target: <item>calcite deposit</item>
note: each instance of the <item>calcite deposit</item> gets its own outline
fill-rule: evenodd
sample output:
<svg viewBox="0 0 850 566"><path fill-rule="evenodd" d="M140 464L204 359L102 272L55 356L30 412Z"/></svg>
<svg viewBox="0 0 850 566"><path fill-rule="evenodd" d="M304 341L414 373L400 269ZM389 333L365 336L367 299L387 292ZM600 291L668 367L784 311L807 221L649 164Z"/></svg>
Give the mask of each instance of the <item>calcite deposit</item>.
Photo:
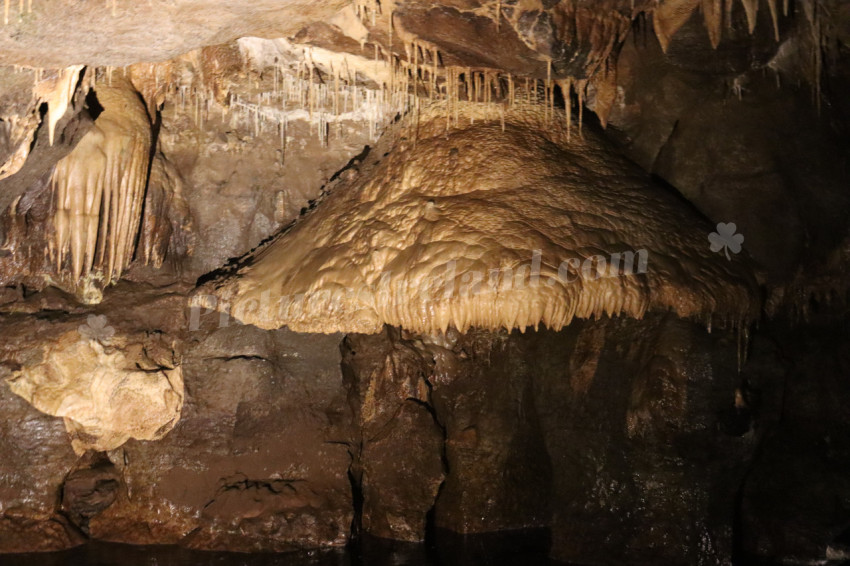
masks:
<svg viewBox="0 0 850 566"><path fill-rule="evenodd" d="M549 121L533 109L504 110L501 122L463 110L452 120L436 111L421 114L377 152L384 158L371 158L352 182L339 184L312 213L246 259L237 272L200 290L194 303L227 311L243 322L271 329L283 326L306 332L377 332L386 324L424 333L445 332L450 325L464 333L469 327L519 329L542 325L559 330L576 318L626 315L641 318L647 310L670 310L683 317L744 321L759 311L755 278L743 257L728 262L707 249L704 236L712 231L685 204L652 184L646 176L619 157L591 130L571 141L560 119Z"/></svg>
<svg viewBox="0 0 850 566"><path fill-rule="evenodd" d="M159 440L172 429L180 417L184 394L182 370L166 342L154 339L145 344L132 344L120 336L114 336L114 329L104 325L97 317L91 316L89 322L77 330L55 337L55 343L41 352L42 362L27 365L8 379L10 390L30 402L34 407L47 414L63 418L74 449L80 455L88 450L107 451L117 448L131 438L142 440Z"/></svg>

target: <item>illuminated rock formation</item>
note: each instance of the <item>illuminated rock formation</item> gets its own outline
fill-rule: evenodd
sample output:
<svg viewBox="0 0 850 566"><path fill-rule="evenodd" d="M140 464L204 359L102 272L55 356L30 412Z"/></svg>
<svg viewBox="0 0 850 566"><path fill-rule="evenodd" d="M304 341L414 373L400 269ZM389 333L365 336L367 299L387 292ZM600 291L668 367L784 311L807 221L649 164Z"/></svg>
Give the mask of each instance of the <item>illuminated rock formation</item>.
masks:
<svg viewBox="0 0 850 566"><path fill-rule="evenodd" d="M88 450L106 451L119 447L129 439L156 440L168 433L178 421L183 403L183 385L182 370L176 363L168 349L129 343L126 338L114 335L114 329L105 325L105 317L90 316L88 324L61 336L43 351L43 361L23 367L9 382L11 390L45 413L63 418L74 449L79 455Z"/></svg>
<svg viewBox="0 0 850 566"><path fill-rule="evenodd" d="M119 278L132 259L140 222L150 160L151 142L150 124L142 100L129 83L116 78L115 86L98 88L97 95L103 110L92 129L81 141L74 151L56 165L52 180L56 209L53 220L55 233L50 244L51 254L58 274L65 275L84 302L98 302L100 288Z"/></svg>
<svg viewBox="0 0 850 566"><path fill-rule="evenodd" d="M22 115L3 116L3 121L9 123L9 131L5 134L15 149L5 162L0 164L0 180L11 176L20 170L27 158L34 140L34 135L39 123L37 108L42 104L47 104L48 139L51 146L54 141L56 126L67 110L79 82L83 67L82 65L74 65L67 68L58 70L43 77L43 73L40 69L35 72L35 82L30 103L26 107L26 113Z"/></svg>
<svg viewBox="0 0 850 566"><path fill-rule="evenodd" d="M755 282L742 258L729 260L711 253L706 238L713 228L681 202L615 155L593 131L568 141L564 127L544 121L539 111L517 109L506 114L503 124L483 117L448 130L444 119L426 114L398 135L404 138L383 158L369 158L370 165L354 181L336 187L311 213L245 260L239 271L200 290L195 302L228 311L238 319L267 329L286 325L295 331L376 333L385 323L424 333L444 332L451 325L463 332L470 327L520 329L541 324L558 330L577 318L625 315L640 318L648 310L671 310L683 317L739 321L751 319L759 310Z"/></svg>

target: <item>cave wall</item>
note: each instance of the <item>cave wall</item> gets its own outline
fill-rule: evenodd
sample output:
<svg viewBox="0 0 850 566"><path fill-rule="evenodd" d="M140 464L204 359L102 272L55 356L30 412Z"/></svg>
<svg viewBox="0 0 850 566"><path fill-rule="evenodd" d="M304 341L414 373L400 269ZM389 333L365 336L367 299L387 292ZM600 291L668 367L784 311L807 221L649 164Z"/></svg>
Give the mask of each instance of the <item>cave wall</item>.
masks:
<svg viewBox="0 0 850 566"><path fill-rule="evenodd" d="M122 298L131 308L126 319L107 318L116 335L143 344L151 333L180 338L174 355L182 369L186 395L179 422L160 440L131 440L113 450L74 453L61 419L39 413L4 384L2 402L11 416L3 439L3 551L62 550L90 539L138 544L174 544L206 550L283 551L345 545L353 534L406 541L503 531L550 532L550 556L566 562L725 563L743 553L765 556L820 556L843 551L846 488L841 478L846 455L840 435L847 392L840 377L846 369L840 323L823 322L818 339L778 324L755 339L743 374L738 372L738 332L712 329L668 316L579 322L562 331L450 333L438 340L388 328L380 335L317 336L265 330L206 314L196 330L185 333L186 319L174 320L180 297L161 299L141 290ZM3 323L5 375L43 361L28 346L36 336L56 336L88 326L90 311L35 319L7 314ZM798 347L813 361L798 365L776 353Z"/></svg>
<svg viewBox="0 0 850 566"><path fill-rule="evenodd" d="M8 534L6 551L60 548L90 538L139 544L172 543L200 549L280 551L343 544L348 541L353 521L364 535L421 542L428 526L464 534L553 527L553 556L570 560L594 556L587 542L603 536L606 556L616 547L633 560L689 559L695 556L729 556L735 493L720 494L717 485L735 487L755 445L751 428L725 430L726 420L735 418L735 389L740 385L730 333L711 334L691 324L659 316L647 321L590 321L560 332L452 334L439 342L387 329L383 334L317 337L236 324L219 327L219 316L207 317L200 329L185 335L171 318L177 300L151 302L143 295L134 299L147 314L132 330L125 320L115 322L116 334L138 337L145 326L182 337L179 358L186 387L180 422L160 441L132 440L110 451L86 451L77 456L70 450L58 419L41 416L5 388L3 403L29 417L7 437L3 461L11 495L4 502L4 520L11 525L23 516L42 525L37 545ZM53 321L11 320L2 326L17 337L18 349L7 344L4 357L26 366L33 363L19 346L36 335L57 334L87 323L83 313ZM703 548L669 545L677 537L709 537L714 546ZM36 468L21 451L38 443L45 458ZM636 344L635 334L654 339ZM32 491L15 492L20 483Z"/></svg>
<svg viewBox="0 0 850 566"><path fill-rule="evenodd" d="M4 522L13 530L20 521L43 521L40 530L26 529L35 543L5 531L1 538L4 552L54 549L72 545L82 535L100 540L138 544L183 544L192 548L249 551L280 551L342 544L348 539L353 513L351 488L348 473L354 425L342 382L338 335L322 339L283 331L269 333L244 325L202 327L187 337L182 326L182 302L179 297L151 302L137 295L131 308L146 313L144 317L108 318L106 348L118 347L117 336L130 336L122 349L134 350L134 341L156 332L181 339L173 358L183 374L186 389L178 424L160 441L129 441L109 450L82 450L74 457L60 420L28 412L4 382L3 401L21 426L4 437L4 485L9 496L3 500ZM49 337L70 330L79 342L88 342L78 329L89 330L89 315L71 315L60 321L21 319L2 325L16 338L4 340L4 359L25 368L38 362L38 351L29 347L35 336ZM100 427L121 430L136 419L132 415L118 414ZM95 395L105 383L100 375L89 387ZM57 436L63 439L62 449L50 450ZM60 387L66 405L73 401Z"/></svg>

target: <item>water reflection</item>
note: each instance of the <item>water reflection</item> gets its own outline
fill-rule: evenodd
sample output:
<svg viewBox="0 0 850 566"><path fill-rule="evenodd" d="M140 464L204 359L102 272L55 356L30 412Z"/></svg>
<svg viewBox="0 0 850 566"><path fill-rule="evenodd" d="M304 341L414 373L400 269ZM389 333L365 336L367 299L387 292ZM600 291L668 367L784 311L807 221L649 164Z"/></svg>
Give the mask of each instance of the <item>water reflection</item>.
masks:
<svg viewBox="0 0 850 566"><path fill-rule="evenodd" d="M273 554L248 554L199 551L170 546L137 546L100 542L93 542L78 548L62 552L0 556L0 564L7 566L68 566L328 566L554 566L554 562L547 559L548 537L545 532L502 533L485 535L462 536L438 531L429 545L392 542L366 538L346 549Z"/></svg>

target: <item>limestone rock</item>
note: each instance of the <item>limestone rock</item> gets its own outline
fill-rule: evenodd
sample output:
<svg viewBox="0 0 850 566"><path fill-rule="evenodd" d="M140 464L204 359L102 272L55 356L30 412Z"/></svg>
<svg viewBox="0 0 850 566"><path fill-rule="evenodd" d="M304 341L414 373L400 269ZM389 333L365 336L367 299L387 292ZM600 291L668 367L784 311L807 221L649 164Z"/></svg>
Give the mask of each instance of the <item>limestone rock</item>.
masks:
<svg viewBox="0 0 850 566"><path fill-rule="evenodd" d="M463 332L470 328L507 329L546 326L558 330L577 318L624 315L640 319L649 310L671 310L683 317L751 319L760 309L755 277L742 255L729 261L711 252L705 241L713 226L614 153L594 131L569 141L570 130L533 109L505 110L503 127L496 119L467 108L462 124L453 125L434 108L400 132L386 135L405 137L369 170L349 185L342 184L298 222L198 291L194 303L217 308L244 322L271 329L286 325L295 331L377 333L385 323L421 333L445 332L450 325Z"/></svg>
<svg viewBox="0 0 850 566"><path fill-rule="evenodd" d="M63 418L74 449L79 455L88 450L108 451L118 447L131 438L143 440L156 440L168 433L179 420L184 398L182 369L166 357L151 358L143 346L130 344L120 337L112 337L109 326L98 326L98 317L91 317L92 324L81 326L88 336L77 330L64 334L54 343L45 346L42 362L24 367L9 379L10 389L42 412Z"/></svg>

